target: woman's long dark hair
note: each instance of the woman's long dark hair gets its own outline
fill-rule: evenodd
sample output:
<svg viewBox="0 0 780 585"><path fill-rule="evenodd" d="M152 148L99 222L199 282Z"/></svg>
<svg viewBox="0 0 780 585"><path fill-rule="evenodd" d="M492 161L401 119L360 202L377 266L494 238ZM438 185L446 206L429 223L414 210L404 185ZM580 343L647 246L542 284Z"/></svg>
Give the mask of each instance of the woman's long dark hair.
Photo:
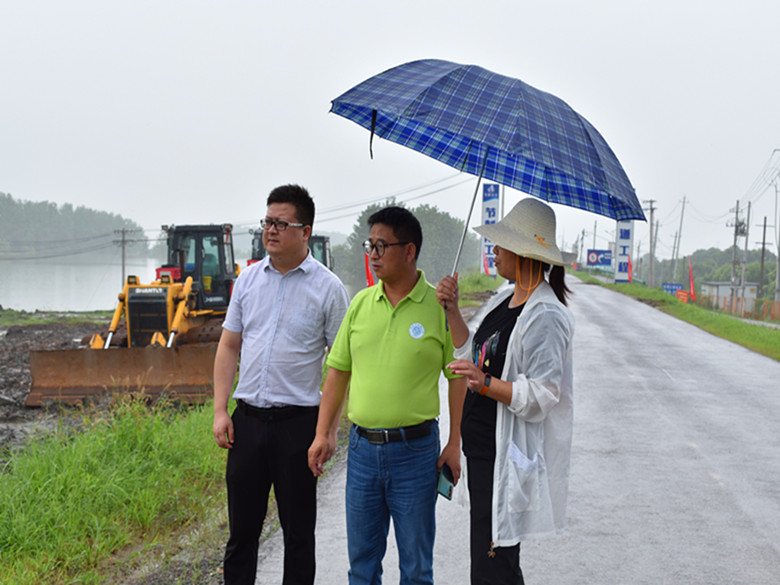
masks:
<svg viewBox="0 0 780 585"><path fill-rule="evenodd" d="M543 263L543 269L546 273L549 269L549 283L560 302L566 306L568 296L571 295L571 291L565 283L565 269L561 266L552 266L546 263Z"/></svg>

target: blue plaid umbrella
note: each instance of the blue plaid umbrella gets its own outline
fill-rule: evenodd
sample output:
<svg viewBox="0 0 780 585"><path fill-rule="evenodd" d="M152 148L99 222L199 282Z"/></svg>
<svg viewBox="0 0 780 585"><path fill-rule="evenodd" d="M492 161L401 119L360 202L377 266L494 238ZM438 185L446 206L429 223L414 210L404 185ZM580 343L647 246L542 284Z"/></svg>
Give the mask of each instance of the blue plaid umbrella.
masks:
<svg viewBox="0 0 780 585"><path fill-rule="evenodd" d="M441 60L420 60L398 66L370 78L333 100L331 111L355 122L381 137L414 149L455 168L538 197L544 200L586 210L618 220L636 219L645 220L641 205L625 172L605 140L591 124L559 98L536 89L519 80L500 75L474 65L463 65Z"/></svg>

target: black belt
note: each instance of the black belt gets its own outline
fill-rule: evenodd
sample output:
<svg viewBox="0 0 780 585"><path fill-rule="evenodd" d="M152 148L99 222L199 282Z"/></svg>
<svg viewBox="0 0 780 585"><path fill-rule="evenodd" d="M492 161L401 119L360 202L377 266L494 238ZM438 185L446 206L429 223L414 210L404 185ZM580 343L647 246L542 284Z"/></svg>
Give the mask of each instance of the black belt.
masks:
<svg viewBox="0 0 780 585"><path fill-rule="evenodd" d="M308 413L317 412L319 406L298 406L294 405L279 407L275 407L261 408L253 406L238 398L237 403L237 408L244 414L266 421L282 420L304 415Z"/></svg>
<svg viewBox="0 0 780 585"><path fill-rule="evenodd" d="M353 425L357 433L368 440L371 444L383 444L397 441L418 439L429 435L431 424L435 421L433 419L422 422L416 425L396 428L384 429L368 429L357 425Z"/></svg>

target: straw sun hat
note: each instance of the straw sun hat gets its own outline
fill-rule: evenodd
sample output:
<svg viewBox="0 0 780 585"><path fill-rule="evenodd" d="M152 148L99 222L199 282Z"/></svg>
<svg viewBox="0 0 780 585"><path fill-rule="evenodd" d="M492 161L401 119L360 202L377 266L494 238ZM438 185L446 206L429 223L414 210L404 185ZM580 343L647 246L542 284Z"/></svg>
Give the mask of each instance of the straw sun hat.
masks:
<svg viewBox="0 0 780 585"><path fill-rule="evenodd" d="M552 208L538 199L532 198L527 198L518 202L503 219L493 224L486 224L474 228L475 231L495 244L520 256L531 258L553 265L563 266L569 262L568 254L563 255L556 243L556 218Z"/></svg>

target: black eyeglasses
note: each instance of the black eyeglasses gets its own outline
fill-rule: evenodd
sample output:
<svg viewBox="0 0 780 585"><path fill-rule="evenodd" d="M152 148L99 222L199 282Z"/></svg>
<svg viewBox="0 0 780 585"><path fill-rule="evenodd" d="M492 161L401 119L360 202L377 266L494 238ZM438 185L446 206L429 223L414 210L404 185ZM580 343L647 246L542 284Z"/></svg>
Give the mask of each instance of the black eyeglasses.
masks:
<svg viewBox="0 0 780 585"><path fill-rule="evenodd" d="M412 242L406 241L402 242L388 243L381 239L380 239L373 243L369 240L364 241L363 246L364 251L367 255L371 254L372 250L376 251L378 256L381 257L383 256L385 252L387 247L394 246L405 245Z"/></svg>
<svg viewBox="0 0 780 585"><path fill-rule="evenodd" d="M270 228L275 227L277 231L281 232L285 231L289 227L304 227L305 224L301 223L295 223L279 220L261 219L260 224L261 228L265 230Z"/></svg>

